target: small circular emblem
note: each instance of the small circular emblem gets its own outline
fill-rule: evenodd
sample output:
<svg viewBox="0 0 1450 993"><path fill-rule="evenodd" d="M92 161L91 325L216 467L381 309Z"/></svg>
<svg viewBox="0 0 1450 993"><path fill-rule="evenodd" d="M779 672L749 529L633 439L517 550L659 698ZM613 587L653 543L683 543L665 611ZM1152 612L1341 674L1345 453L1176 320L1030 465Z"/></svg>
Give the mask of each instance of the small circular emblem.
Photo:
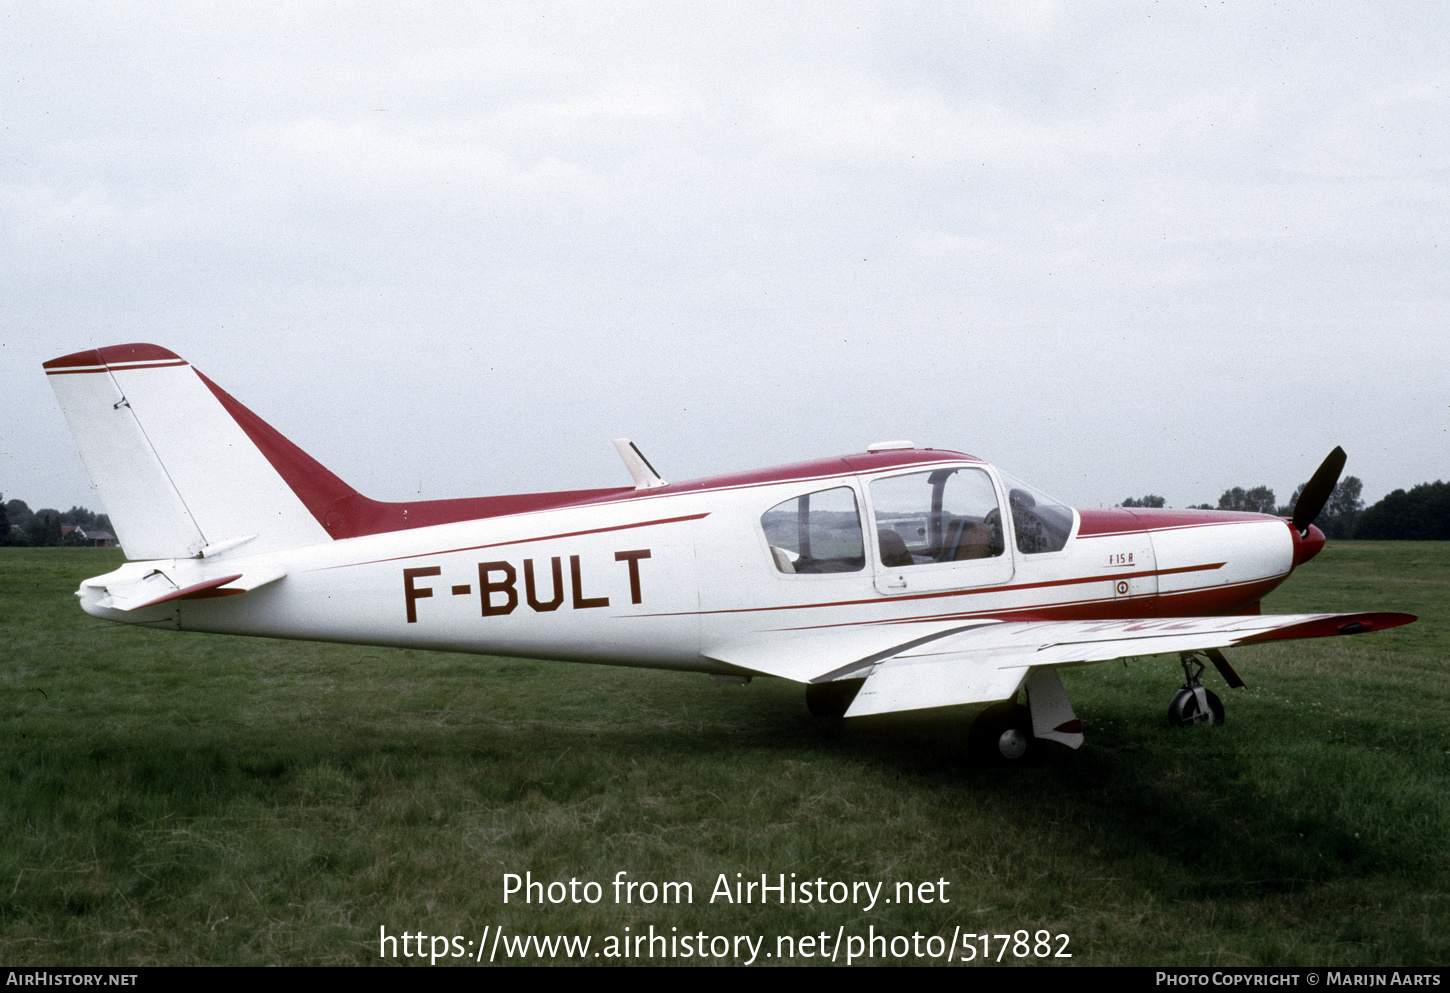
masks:
<svg viewBox="0 0 1450 993"><path fill-rule="evenodd" d="M1118 595L1127 595L1129 591L1129 583L1126 581L1118 581L1116 588Z"/></svg>

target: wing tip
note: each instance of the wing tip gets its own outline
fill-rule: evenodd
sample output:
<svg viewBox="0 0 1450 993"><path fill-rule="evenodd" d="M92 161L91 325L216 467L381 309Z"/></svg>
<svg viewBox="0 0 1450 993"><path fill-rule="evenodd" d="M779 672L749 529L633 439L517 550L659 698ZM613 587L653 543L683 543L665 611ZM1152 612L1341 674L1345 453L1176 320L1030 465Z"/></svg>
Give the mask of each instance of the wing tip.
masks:
<svg viewBox="0 0 1450 993"><path fill-rule="evenodd" d="M1417 615L1397 612L1363 612L1357 613L1328 615L1301 623L1257 633L1241 639L1236 643L1241 644L1277 640L1339 636L1379 631L1409 624L1418 620Z"/></svg>

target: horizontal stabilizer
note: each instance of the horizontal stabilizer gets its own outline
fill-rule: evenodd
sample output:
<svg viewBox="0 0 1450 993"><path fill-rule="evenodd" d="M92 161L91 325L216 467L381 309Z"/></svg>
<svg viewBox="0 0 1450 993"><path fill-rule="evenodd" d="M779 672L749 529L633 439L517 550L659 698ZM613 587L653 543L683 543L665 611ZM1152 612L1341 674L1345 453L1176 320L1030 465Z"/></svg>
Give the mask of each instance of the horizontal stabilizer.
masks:
<svg viewBox="0 0 1450 993"><path fill-rule="evenodd" d="M250 569L243 573L231 573L205 579L180 579L173 570L154 568L155 563L132 563L106 575L84 582L80 595L84 596L88 590L102 592L95 605L107 609L133 611L177 600L210 598L242 594L269 584L286 576L286 571L275 567Z"/></svg>

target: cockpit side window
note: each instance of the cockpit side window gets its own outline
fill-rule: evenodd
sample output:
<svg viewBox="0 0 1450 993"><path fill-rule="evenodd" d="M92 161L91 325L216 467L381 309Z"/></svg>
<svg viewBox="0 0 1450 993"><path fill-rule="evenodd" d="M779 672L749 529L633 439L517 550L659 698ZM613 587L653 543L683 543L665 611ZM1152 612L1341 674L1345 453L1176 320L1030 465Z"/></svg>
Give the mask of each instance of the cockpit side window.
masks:
<svg viewBox="0 0 1450 993"><path fill-rule="evenodd" d="M956 468L888 477L873 481L870 486L881 564L888 568L998 557L1005 552L1000 510L992 481L985 471L971 468Z"/></svg>
<svg viewBox="0 0 1450 993"><path fill-rule="evenodd" d="M776 505L762 516L761 523L777 569L785 573L822 573L859 571L864 568L864 543L855 493L850 487L837 487L795 497Z"/></svg>

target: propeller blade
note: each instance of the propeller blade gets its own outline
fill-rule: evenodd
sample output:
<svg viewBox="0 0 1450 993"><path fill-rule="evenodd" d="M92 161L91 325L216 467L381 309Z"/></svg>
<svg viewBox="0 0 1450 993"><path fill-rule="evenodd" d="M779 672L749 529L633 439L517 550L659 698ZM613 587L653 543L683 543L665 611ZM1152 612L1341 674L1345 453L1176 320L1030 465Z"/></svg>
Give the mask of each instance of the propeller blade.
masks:
<svg viewBox="0 0 1450 993"><path fill-rule="evenodd" d="M1322 511L1333 491L1346 462L1346 454L1341 447L1336 447L1324 461L1304 488L1294 508L1291 525L1302 534L1306 534L1309 527Z"/></svg>

